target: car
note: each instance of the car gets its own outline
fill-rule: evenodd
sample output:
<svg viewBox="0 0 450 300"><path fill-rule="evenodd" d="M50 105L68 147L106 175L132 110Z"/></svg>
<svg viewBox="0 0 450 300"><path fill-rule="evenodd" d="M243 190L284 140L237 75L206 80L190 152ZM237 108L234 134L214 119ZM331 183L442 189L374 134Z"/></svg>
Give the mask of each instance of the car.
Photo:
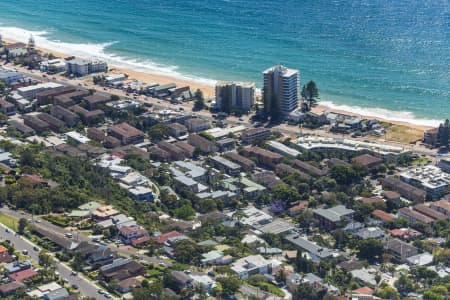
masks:
<svg viewBox="0 0 450 300"><path fill-rule="evenodd" d="M41 223L41 220L40 219L36 219L35 222L37 223Z"/></svg>
<svg viewBox="0 0 450 300"><path fill-rule="evenodd" d="M179 107L180 112L181 111L184 111L184 108L183 107Z"/></svg>
<svg viewBox="0 0 450 300"><path fill-rule="evenodd" d="M240 121L245 121L241 118L237 119Z"/></svg>
<svg viewBox="0 0 450 300"><path fill-rule="evenodd" d="M8 228L6 228L5 231L7 233L9 233L10 232Z"/></svg>
<svg viewBox="0 0 450 300"><path fill-rule="evenodd" d="M33 250L38 252L39 251L41 250L37 247L35 246L34 245Z"/></svg>
<svg viewBox="0 0 450 300"><path fill-rule="evenodd" d="M105 293L104 296L104 297L108 299L112 298L113 297L109 294Z"/></svg>
<svg viewBox="0 0 450 300"><path fill-rule="evenodd" d="M72 284L71 287L76 290L78 290L79 287L75 284Z"/></svg>
<svg viewBox="0 0 450 300"><path fill-rule="evenodd" d="M11 241L7 239L8 240L5 240L6 243L11 244Z"/></svg>
<svg viewBox="0 0 450 300"><path fill-rule="evenodd" d="M78 273L76 271L72 271L71 274L72 276L76 276Z"/></svg>
<svg viewBox="0 0 450 300"><path fill-rule="evenodd" d="M28 255L28 250L24 249L23 251L22 249L22 254L24 255Z"/></svg>
<svg viewBox="0 0 450 300"><path fill-rule="evenodd" d="M104 292L101 288L100 290L99 288L98 293L102 295L105 294L105 290Z"/></svg>

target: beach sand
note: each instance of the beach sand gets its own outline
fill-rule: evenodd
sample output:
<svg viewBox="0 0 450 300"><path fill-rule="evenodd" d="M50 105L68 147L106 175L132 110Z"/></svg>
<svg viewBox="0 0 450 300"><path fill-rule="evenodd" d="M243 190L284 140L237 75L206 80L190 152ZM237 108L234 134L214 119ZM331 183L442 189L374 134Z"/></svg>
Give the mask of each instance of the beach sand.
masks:
<svg viewBox="0 0 450 300"><path fill-rule="evenodd" d="M201 89L206 99L207 98L214 98L215 92L214 86L199 83L194 81L184 80L175 77L141 72L130 69L118 67L119 66L109 65L110 73L121 73L128 74L130 78L135 79L141 82L145 82L146 84L155 83L165 84L168 83L174 83L178 86L190 86L192 90ZM377 119L380 121L391 124L396 125L397 137L398 135L398 126L404 127L405 134L410 135L412 138L405 137L405 141L411 142L417 139L417 137L423 134L423 131L431 128L430 126L420 125L412 123L397 121L381 118L376 118L371 116L358 114L348 111L341 110L322 105L320 104L313 108L313 112L319 113L325 111L334 112L348 115L359 116L365 119ZM72 56L69 54L61 53L49 49L41 48L37 45L36 49L46 53L50 53L57 57L65 57ZM8 43L13 43L17 41L8 39L3 39ZM389 135L387 135L387 139L389 139Z"/></svg>

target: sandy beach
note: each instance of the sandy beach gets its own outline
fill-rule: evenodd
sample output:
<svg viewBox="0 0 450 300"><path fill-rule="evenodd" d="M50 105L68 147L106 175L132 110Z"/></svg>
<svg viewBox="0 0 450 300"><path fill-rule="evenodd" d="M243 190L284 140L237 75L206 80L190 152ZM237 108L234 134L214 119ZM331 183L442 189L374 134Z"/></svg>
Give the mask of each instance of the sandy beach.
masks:
<svg viewBox="0 0 450 300"><path fill-rule="evenodd" d="M141 82L145 82L146 84L155 83L165 84L168 83L175 83L179 86L190 86L192 90L201 89L206 99L207 98L214 98L215 90L214 86L199 83L193 80L184 80L174 77L137 71L112 65L109 65L110 73L123 73L129 75L129 78L135 79ZM396 125L408 127L408 130L416 135L422 134L424 130L430 129L432 127L413 123L392 120L355 113L350 111L337 109L323 105L319 103L320 104L313 108L312 112L319 113L325 111L333 112L360 117L366 119L377 119L384 122ZM50 53L57 57L66 57L71 56L70 54L62 53L48 49L43 48L38 45L35 48L45 53ZM18 41L10 39L2 39L8 43L13 43ZM85 57L79 57L85 59Z"/></svg>

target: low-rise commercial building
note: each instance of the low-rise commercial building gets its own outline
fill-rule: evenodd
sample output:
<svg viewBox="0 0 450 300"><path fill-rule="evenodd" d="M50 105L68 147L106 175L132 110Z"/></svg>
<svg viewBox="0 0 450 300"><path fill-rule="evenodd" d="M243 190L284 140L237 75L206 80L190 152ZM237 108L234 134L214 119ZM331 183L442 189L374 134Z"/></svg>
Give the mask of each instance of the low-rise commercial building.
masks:
<svg viewBox="0 0 450 300"><path fill-rule="evenodd" d="M403 197L412 201L417 202L424 202L426 197L426 192L423 190L415 187L400 180L393 177L388 177L381 179L381 182L383 189L395 191L399 193Z"/></svg>
<svg viewBox="0 0 450 300"><path fill-rule="evenodd" d="M442 171L441 169L435 166L431 165L425 166L419 166L413 167L405 171L400 173L400 177L404 182L409 183L419 184L427 193L432 199L437 199L444 195L450 187L450 174Z"/></svg>

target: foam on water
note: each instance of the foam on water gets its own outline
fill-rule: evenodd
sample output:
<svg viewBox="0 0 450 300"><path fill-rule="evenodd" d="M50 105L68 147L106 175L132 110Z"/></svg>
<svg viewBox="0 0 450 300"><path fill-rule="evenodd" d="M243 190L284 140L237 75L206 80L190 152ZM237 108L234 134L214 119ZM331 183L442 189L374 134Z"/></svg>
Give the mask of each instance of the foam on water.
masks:
<svg viewBox="0 0 450 300"><path fill-rule="evenodd" d="M156 63L150 60L141 60L120 56L107 51L108 47L117 43L117 41L102 43L70 43L49 39L50 32L46 31L32 31L16 27L0 27L0 34L5 38L27 43L30 37L33 36L38 47L64 54L77 56L83 58L89 58L93 57L100 58L106 61L111 65L151 74L168 76L183 80L192 81L205 85L214 86L217 80L208 79L180 73L177 66L169 66Z"/></svg>
<svg viewBox="0 0 450 300"><path fill-rule="evenodd" d="M416 117L413 113L406 111L394 111L386 109L380 108L373 108L354 106L336 104L331 101L320 101L319 104L323 105L332 109L345 111L364 116L383 119L392 121L403 122L411 124L426 126L434 127L438 126L443 121L428 119L424 119Z"/></svg>

